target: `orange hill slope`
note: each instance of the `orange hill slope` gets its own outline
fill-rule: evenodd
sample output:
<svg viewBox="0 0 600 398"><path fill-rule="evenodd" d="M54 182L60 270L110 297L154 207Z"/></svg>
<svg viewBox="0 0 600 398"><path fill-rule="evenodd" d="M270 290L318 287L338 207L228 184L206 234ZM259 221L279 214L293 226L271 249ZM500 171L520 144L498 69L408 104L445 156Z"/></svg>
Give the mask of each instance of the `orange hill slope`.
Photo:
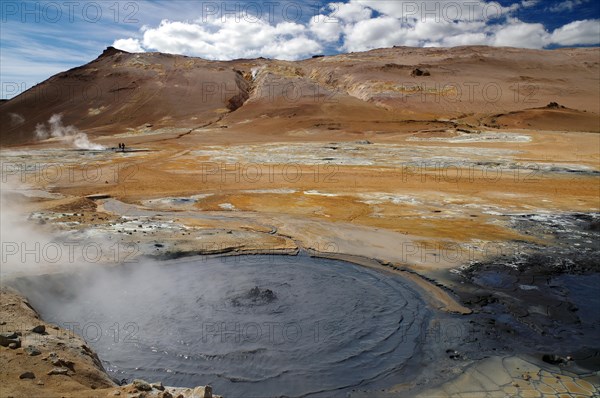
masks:
<svg viewBox="0 0 600 398"><path fill-rule="evenodd" d="M56 75L14 98L0 104L0 122L2 126L2 145L21 144L35 140L35 125L46 122L54 114L62 114L65 125L71 124L93 136L163 128L191 129L208 125L225 118L234 122L254 120L250 128L258 131L281 130L315 125L330 130L368 128L363 123L449 120L466 125L550 130L599 131L597 121L600 106L599 75L600 48L541 50L471 46L451 48L391 48L290 62L264 59L224 61L209 61L198 58L157 53L132 54L109 47L99 58L87 64ZM570 108L520 112L543 107L551 101Z"/></svg>

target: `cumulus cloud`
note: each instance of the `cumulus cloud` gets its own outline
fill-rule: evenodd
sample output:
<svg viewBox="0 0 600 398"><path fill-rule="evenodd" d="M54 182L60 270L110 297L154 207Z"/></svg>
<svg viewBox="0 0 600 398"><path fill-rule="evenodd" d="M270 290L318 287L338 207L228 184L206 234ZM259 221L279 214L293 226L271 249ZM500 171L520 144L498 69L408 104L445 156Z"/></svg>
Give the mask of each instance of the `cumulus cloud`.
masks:
<svg viewBox="0 0 600 398"><path fill-rule="evenodd" d="M233 24L230 20L219 18L215 18L208 20L187 22L163 20L158 27L152 28L148 27L144 29L142 42L136 39L123 39L115 41L114 46L125 50L129 48L133 51L153 50L169 53L185 54L210 59L217 59L228 60L238 58L252 58L261 56L289 60L295 60L322 51L322 46L317 37L312 37L311 28L302 24L284 21L277 24L271 24L267 21L241 18ZM322 36L329 34L325 31L321 31Z"/></svg>
<svg viewBox="0 0 600 398"><path fill-rule="evenodd" d="M548 43L549 35L542 24L532 23L525 23L518 20L512 20L507 25L503 26L494 33L493 45L498 46L504 46L530 48L542 48Z"/></svg>
<svg viewBox="0 0 600 398"><path fill-rule="evenodd" d="M337 2L335 3L330 3L327 7L330 11L329 15L347 23L351 23L366 20L371 18L373 12L371 8L366 7L358 2L352 1L348 3Z"/></svg>
<svg viewBox="0 0 600 398"><path fill-rule="evenodd" d="M340 36L342 32L342 25L339 20L333 17L327 16L322 14L312 17L309 23L309 28L312 33L317 39L322 41L326 43L334 43L339 41Z"/></svg>
<svg viewBox="0 0 600 398"><path fill-rule="evenodd" d="M375 18L361 21L348 27L345 31L345 43L343 48L348 51L360 51L374 48L389 47L404 42L404 38L407 32L401 27L401 21L396 18L385 16Z"/></svg>
<svg viewBox="0 0 600 398"><path fill-rule="evenodd" d="M521 0L505 6L497 2L482 0L459 2L452 0L442 0L434 2L421 2L394 0L350 0L346 2L331 2L321 9L319 14L305 21L276 21L267 19L225 18L214 16L193 21L178 21L164 20L157 26L143 28L140 33L143 38L125 38L114 41L115 47L134 52L149 50L197 56L208 59L228 59L264 57L291 60L305 58L328 49L332 51L361 51L397 45L436 47L442 46L477 45L508 46L531 48L544 48L550 45L589 45L598 44L599 26L598 20L575 21L549 32L542 23L528 23L517 18L516 12L521 9L539 6L540 0ZM568 0L554 6L571 9L587 0Z"/></svg>
<svg viewBox="0 0 600 398"><path fill-rule="evenodd" d="M144 52L144 50L141 45L140 41L137 39L132 38L128 38L126 39L119 39L115 41L114 40L113 47L116 47L115 48L129 52Z"/></svg>
<svg viewBox="0 0 600 398"><path fill-rule="evenodd" d="M552 33L550 42L565 46L578 45L593 45L600 44L600 19L590 20L575 21L558 28Z"/></svg>

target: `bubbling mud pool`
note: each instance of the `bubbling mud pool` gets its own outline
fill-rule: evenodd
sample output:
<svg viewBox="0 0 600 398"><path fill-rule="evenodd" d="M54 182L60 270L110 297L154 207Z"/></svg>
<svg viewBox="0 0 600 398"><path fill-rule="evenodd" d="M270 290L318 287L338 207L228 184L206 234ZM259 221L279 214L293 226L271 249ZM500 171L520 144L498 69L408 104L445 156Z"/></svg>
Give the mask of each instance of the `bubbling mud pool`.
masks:
<svg viewBox="0 0 600 398"><path fill-rule="evenodd" d="M385 274L349 263L301 256L240 256L219 258L188 258L156 264L132 264L100 270L23 279L16 284L45 320L73 330L84 337L97 352L109 374L116 379L160 380L169 386L189 386L211 384L216 392L229 397L312 396L344 396L350 389L390 385L402 379L408 363L418 350L421 331L430 314L424 303L408 282L397 276Z"/></svg>

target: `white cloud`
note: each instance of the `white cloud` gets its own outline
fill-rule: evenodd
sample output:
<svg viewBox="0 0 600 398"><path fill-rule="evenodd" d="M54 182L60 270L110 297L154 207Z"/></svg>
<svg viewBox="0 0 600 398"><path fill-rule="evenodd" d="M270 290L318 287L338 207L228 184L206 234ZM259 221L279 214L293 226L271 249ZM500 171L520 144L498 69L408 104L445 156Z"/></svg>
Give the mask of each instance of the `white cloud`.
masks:
<svg viewBox="0 0 600 398"><path fill-rule="evenodd" d="M593 45L600 44L600 19L594 20L584 20L572 22L554 30L551 36L550 41L553 43L565 46L578 45Z"/></svg>
<svg viewBox="0 0 600 398"><path fill-rule="evenodd" d="M549 35L542 24L536 23L525 23L518 20L512 20L506 25L502 26L495 32L492 44L496 46L506 46L528 48L542 48L549 43Z"/></svg>
<svg viewBox="0 0 600 398"><path fill-rule="evenodd" d="M559 3L553 6L548 8L549 11L555 12L572 11L577 7L589 1L590 0L567 0Z"/></svg>
<svg viewBox="0 0 600 398"><path fill-rule="evenodd" d="M267 57L290 60L298 59L322 51L322 45L316 40L309 37L310 30L305 25L289 22L284 22L274 25L264 21L253 22L243 19L235 23L229 23L220 19L213 19L205 22L194 22L162 21L158 27L144 29L142 44L144 48L164 52L191 55L209 59L229 59L258 57L262 56Z"/></svg>
<svg viewBox="0 0 600 398"><path fill-rule="evenodd" d="M365 7L359 2L350 1L352 2L346 3L338 2L329 4L328 7L331 10L330 15L335 18L347 23L352 23L370 19L372 15L372 9Z"/></svg>
<svg viewBox="0 0 600 398"><path fill-rule="evenodd" d="M479 0L463 1L448 0L426 1L378 0L380 1L364 0L351 0L351 4L359 4L363 7L372 9L380 13L400 19L437 22L444 21L450 22L457 21L480 21L496 19L507 16L512 12L525 5L517 2L509 6L502 6L499 2ZM526 0L522 3L525 3L536 0Z"/></svg>
<svg viewBox="0 0 600 398"><path fill-rule="evenodd" d="M366 20L360 21L354 25L350 25L346 30L345 44L343 48L348 51L362 51L375 48L388 47L402 43L403 39L406 34L406 30L402 29L401 21L391 17L384 16Z"/></svg>
<svg viewBox="0 0 600 398"><path fill-rule="evenodd" d="M480 21L469 22L465 21L456 23L448 22L433 23L423 22L418 22L412 30L408 32L408 37L420 41L424 41L430 45L434 43L438 46L449 46L479 44L486 44L487 39L484 31L486 26L484 22Z"/></svg>
<svg viewBox="0 0 600 398"><path fill-rule="evenodd" d="M113 42L113 47L122 50L129 52L145 52L141 45L140 40L132 38L128 38L126 39L118 39Z"/></svg>
<svg viewBox="0 0 600 398"><path fill-rule="evenodd" d="M319 15L314 17L310 19L309 27L310 31L314 34L316 38L324 42L328 43L333 42L337 42L342 32L342 26L341 21L329 16Z"/></svg>
<svg viewBox="0 0 600 398"><path fill-rule="evenodd" d="M226 59L264 57L292 60L303 58L322 52L324 48L336 47L342 51L360 51L396 45L437 47L441 46L482 45L544 48L551 44L568 45L586 45L599 43L599 20L575 21L548 33L543 23L526 23L514 17L515 11L539 5L540 0L519 0L507 6L492 1L478 0L459 2L452 0L442 0L435 2L350 0L346 2L333 2L321 9L321 15L315 16L306 22L273 22L243 18L236 21L217 17L187 22L164 20L157 26L146 26L139 31L143 39L129 38L116 40L113 46L129 51L137 52L145 49L203 57L209 59ZM567 0L554 7L573 7L588 0Z"/></svg>
<svg viewBox="0 0 600 398"><path fill-rule="evenodd" d="M446 47L464 46L471 45L490 45L490 38L483 32L468 32L460 34L446 37L441 41L439 45L434 45L437 47L441 46Z"/></svg>

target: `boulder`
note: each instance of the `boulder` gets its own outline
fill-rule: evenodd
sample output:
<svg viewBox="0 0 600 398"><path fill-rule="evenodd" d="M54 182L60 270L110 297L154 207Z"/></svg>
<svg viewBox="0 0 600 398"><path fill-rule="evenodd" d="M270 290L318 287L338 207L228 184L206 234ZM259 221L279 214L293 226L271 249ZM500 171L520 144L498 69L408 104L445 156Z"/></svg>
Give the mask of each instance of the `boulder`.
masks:
<svg viewBox="0 0 600 398"><path fill-rule="evenodd" d="M546 104L546 108L551 109L564 109L565 107L561 105L556 102L550 102L547 106Z"/></svg>
<svg viewBox="0 0 600 398"><path fill-rule="evenodd" d="M139 391L150 391L152 390L152 386L147 382L143 380L139 379L134 379L136 380L133 380L132 384L135 389Z"/></svg>
<svg viewBox="0 0 600 398"><path fill-rule="evenodd" d="M28 371L23 373L18 377L21 379L35 379L35 374L32 372Z"/></svg>
<svg viewBox="0 0 600 398"><path fill-rule="evenodd" d="M19 347L20 345L20 339L17 334L13 332L8 332L10 333L0 333L0 345L6 347L7 347L12 343L18 343Z"/></svg>
<svg viewBox="0 0 600 398"><path fill-rule="evenodd" d="M40 334L44 334L45 332L45 326L43 325L38 325L33 328L30 330L34 333Z"/></svg>
<svg viewBox="0 0 600 398"><path fill-rule="evenodd" d="M162 383L163 382L156 382L151 384L152 388L157 390L164 391L165 389Z"/></svg>
<svg viewBox="0 0 600 398"><path fill-rule="evenodd" d="M554 365L562 364L567 362L567 359L558 355L554 354L545 354L542 356L542 360L547 363Z"/></svg>

